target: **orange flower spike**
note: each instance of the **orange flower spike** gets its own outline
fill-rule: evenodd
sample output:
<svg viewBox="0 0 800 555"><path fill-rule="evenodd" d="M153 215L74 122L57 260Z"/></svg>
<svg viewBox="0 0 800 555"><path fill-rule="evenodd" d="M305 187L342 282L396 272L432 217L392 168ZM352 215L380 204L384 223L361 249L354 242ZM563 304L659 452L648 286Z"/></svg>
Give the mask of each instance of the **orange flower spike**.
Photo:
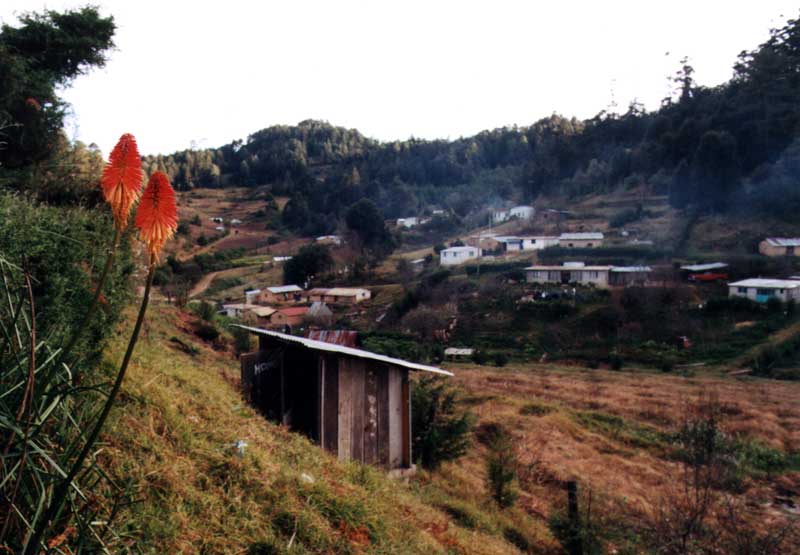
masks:
<svg viewBox="0 0 800 555"><path fill-rule="evenodd" d="M104 168L101 180L102 189L106 201L110 204L117 229L121 231L126 227L131 208L141 194L142 178L141 160L135 138L130 133L122 135L109 157L109 161Z"/></svg>
<svg viewBox="0 0 800 555"><path fill-rule="evenodd" d="M157 258L166 241L172 237L177 228L177 209L175 193L166 175L162 172L155 172L150 179L138 207L135 219L135 226L139 229L141 238L145 243L151 256Z"/></svg>

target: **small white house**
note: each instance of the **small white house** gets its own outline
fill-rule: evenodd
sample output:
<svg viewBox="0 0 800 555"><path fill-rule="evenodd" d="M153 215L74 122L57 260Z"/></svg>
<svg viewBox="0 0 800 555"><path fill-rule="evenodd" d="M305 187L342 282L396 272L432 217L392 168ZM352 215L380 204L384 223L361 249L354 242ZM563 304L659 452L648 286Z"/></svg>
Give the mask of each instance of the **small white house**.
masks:
<svg viewBox="0 0 800 555"><path fill-rule="evenodd" d="M761 278L751 278L727 284L729 288L729 297L744 297L760 303L764 303L768 302L770 298L776 298L783 302L787 302L791 300L800 301L800 280L769 279Z"/></svg>
<svg viewBox="0 0 800 555"><path fill-rule="evenodd" d="M445 249L440 252L440 264L444 266L457 265L479 258L480 255L478 247L468 246L461 246L459 247L452 247Z"/></svg>
<svg viewBox="0 0 800 555"><path fill-rule="evenodd" d="M509 210L497 210L493 212L492 217L494 224L503 223L509 219Z"/></svg>
<svg viewBox="0 0 800 555"><path fill-rule="evenodd" d="M256 304L259 298L261 293L260 289L245 290L245 304Z"/></svg>
<svg viewBox="0 0 800 555"><path fill-rule="evenodd" d="M535 210L533 206L523 205L519 205L506 210L497 210L493 212L492 216L494 224L502 223L513 219L528 220L532 219L535 213Z"/></svg>
<svg viewBox="0 0 800 555"><path fill-rule="evenodd" d="M509 219L515 218L522 220L528 220L534 217L535 210L533 206L523 205L513 207L509 211Z"/></svg>
<svg viewBox="0 0 800 555"><path fill-rule="evenodd" d="M407 217L405 218L400 218L396 220L396 227L402 227L408 229L419 225L419 218L415 217Z"/></svg>
<svg viewBox="0 0 800 555"><path fill-rule="evenodd" d="M253 305L248 303L234 303L230 304L224 304L222 308L224 313L231 318L241 318L245 313L254 309L259 308L257 305Z"/></svg>
<svg viewBox="0 0 800 555"><path fill-rule="evenodd" d="M211 220L212 222L217 223L224 223L224 219L221 217L212 217Z"/></svg>

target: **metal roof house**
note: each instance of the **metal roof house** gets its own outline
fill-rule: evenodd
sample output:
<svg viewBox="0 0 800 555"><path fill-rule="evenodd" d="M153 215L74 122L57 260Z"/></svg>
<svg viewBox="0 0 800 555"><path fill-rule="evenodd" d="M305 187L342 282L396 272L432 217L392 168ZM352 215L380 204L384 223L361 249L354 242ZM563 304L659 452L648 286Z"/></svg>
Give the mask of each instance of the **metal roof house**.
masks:
<svg viewBox="0 0 800 555"><path fill-rule="evenodd" d="M448 376L453 374L441 369L405 361L351 347L251 327L241 326L259 337L259 351L241 355L241 377L246 399L269 419L302 433L343 461L353 460L382 467L399 474L412 469L411 436L410 371L419 371Z"/></svg>
<svg viewBox="0 0 800 555"><path fill-rule="evenodd" d="M567 248L593 248L602 246L604 238L604 234L600 232L576 232L572 233L562 233L559 237L559 246Z"/></svg>
<svg viewBox="0 0 800 555"><path fill-rule="evenodd" d="M771 298L775 298L786 303L791 300L800 301L800 281L794 280L751 278L727 284L729 288L729 297L745 297L757 302L764 303L768 302Z"/></svg>
<svg viewBox="0 0 800 555"><path fill-rule="evenodd" d="M480 257L480 253L478 247L468 246L461 246L457 247L452 247L444 249L440 252L440 264L443 266L456 265L476 259Z"/></svg>
<svg viewBox="0 0 800 555"><path fill-rule="evenodd" d="M759 243L759 252L767 256L796 256L800 255L800 238L767 238Z"/></svg>

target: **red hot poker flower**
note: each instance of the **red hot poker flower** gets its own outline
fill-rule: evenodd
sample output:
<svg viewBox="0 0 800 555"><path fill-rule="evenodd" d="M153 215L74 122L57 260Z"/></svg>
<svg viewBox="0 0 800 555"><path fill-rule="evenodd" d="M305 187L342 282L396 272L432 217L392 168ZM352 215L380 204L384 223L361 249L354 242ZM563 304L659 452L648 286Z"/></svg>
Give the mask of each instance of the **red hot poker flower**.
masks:
<svg viewBox="0 0 800 555"><path fill-rule="evenodd" d="M101 182L104 197L111 207L117 229L121 231L126 227L130 211L141 192L142 178L141 160L135 138L130 133L122 135L110 155L109 160L103 171Z"/></svg>
<svg viewBox="0 0 800 555"><path fill-rule="evenodd" d="M172 237L177 227L177 209L175 193L166 175L162 172L155 172L150 179L138 207L135 219L135 226L139 229L141 238L147 246L149 253L156 258L167 240Z"/></svg>

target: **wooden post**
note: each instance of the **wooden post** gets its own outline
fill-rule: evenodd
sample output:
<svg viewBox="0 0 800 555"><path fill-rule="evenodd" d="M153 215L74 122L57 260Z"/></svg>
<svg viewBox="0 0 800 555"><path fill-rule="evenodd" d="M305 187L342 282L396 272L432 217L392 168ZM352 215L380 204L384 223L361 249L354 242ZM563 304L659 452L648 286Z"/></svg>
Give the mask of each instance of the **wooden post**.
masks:
<svg viewBox="0 0 800 555"><path fill-rule="evenodd" d="M572 480L566 482L568 502L569 538L567 548L569 555L583 555L580 518L578 503L578 490L576 481Z"/></svg>

